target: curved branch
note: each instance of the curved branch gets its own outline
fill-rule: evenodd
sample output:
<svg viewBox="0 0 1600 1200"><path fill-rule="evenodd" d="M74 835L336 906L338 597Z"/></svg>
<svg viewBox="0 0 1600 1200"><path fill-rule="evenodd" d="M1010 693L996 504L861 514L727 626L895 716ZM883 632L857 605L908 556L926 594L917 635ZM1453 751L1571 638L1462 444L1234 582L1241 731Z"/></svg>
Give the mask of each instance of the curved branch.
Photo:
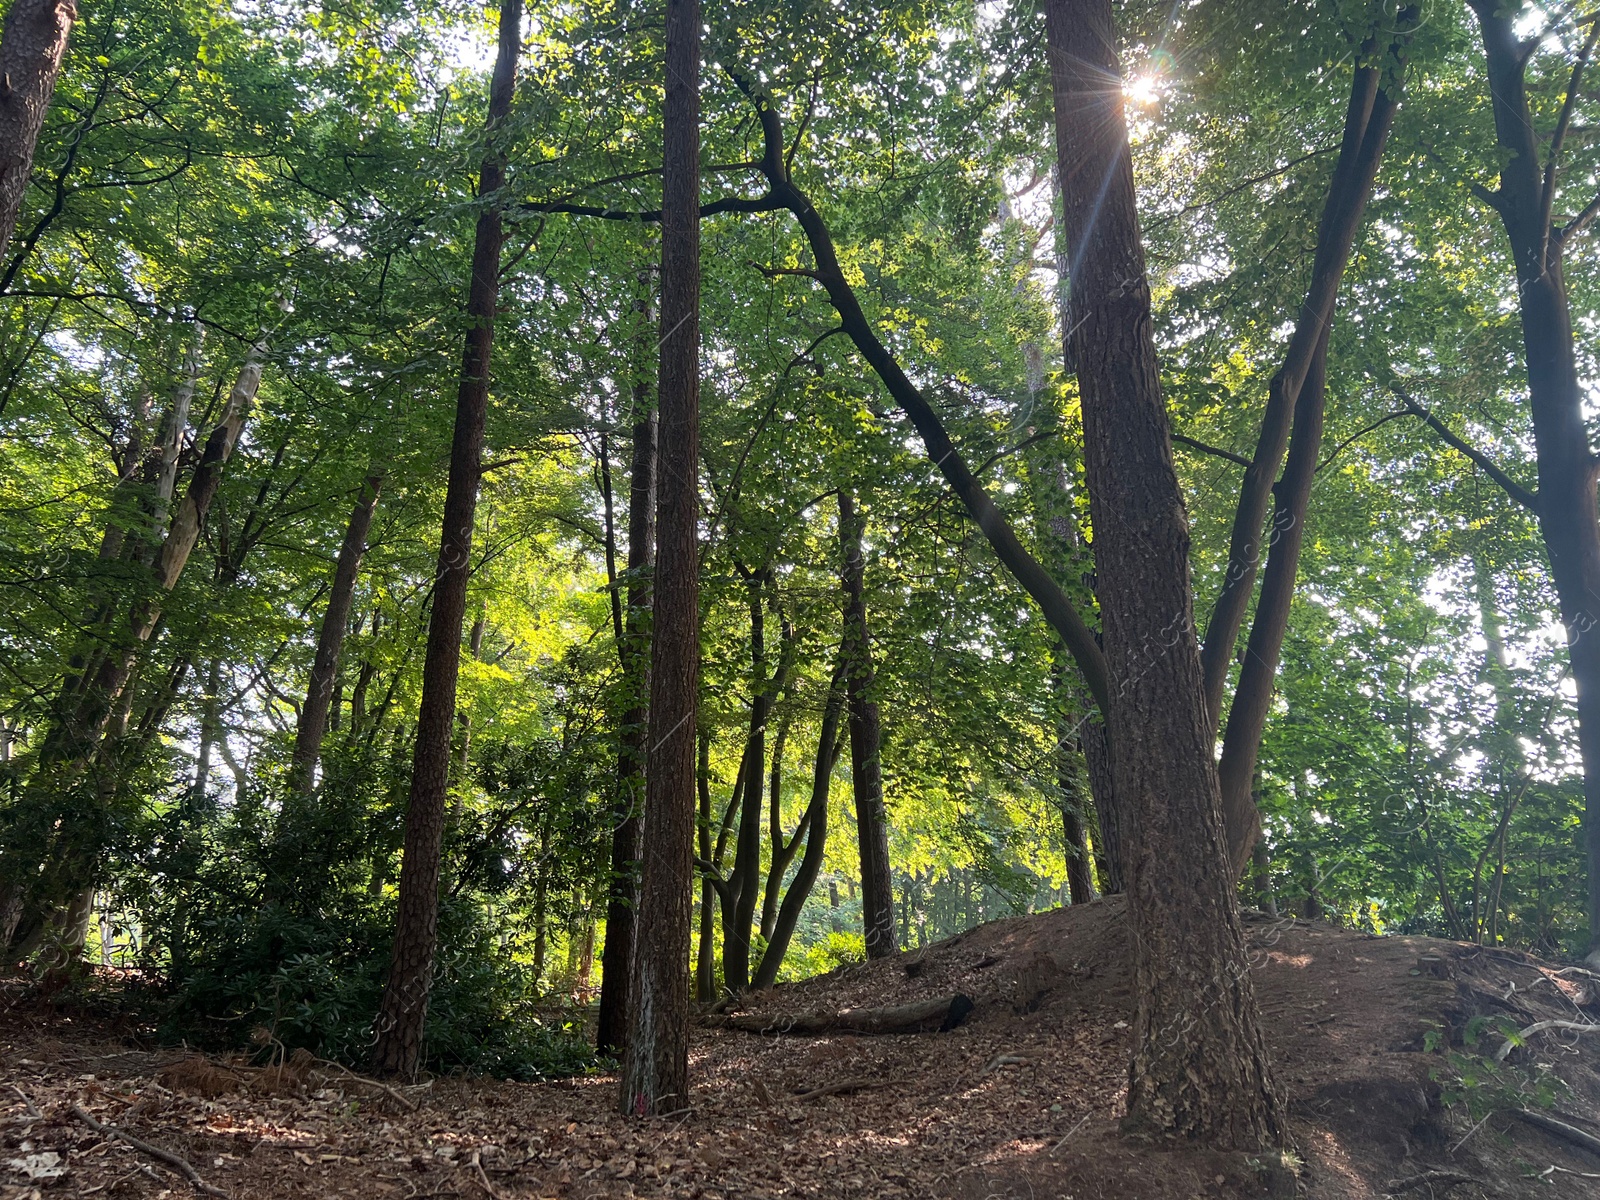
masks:
<svg viewBox="0 0 1600 1200"><path fill-rule="evenodd" d="M1540 512L1540 503L1537 495L1519 484L1482 451L1472 446L1456 434L1430 411L1396 386L1393 393L1406 405L1407 412L1419 417L1448 445L1469 459L1503 489L1509 497L1537 516Z"/></svg>

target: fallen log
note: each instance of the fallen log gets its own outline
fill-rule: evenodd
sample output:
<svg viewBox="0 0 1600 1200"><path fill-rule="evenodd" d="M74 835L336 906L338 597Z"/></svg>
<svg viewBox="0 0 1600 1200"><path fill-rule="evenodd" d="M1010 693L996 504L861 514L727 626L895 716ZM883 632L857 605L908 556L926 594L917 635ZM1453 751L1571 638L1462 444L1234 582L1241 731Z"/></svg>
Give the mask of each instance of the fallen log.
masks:
<svg viewBox="0 0 1600 1200"><path fill-rule="evenodd" d="M736 1029L765 1035L822 1035L842 1033L871 1034L908 1034L950 1030L961 1024L975 1007L971 996L958 993L934 999L898 1006L849 1009L837 1012L817 1011L781 1014L752 1013L709 1015L702 1020L711 1027Z"/></svg>

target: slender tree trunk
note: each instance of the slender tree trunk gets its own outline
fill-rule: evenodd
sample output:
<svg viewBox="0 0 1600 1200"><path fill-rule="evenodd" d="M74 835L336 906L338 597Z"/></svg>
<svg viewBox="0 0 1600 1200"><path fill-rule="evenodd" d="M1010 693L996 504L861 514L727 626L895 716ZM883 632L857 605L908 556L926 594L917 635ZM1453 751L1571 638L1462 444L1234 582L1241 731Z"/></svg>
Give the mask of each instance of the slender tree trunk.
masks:
<svg viewBox="0 0 1600 1200"><path fill-rule="evenodd" d="M1121 96L1117 36L1109 0L1046 0L1047 29L1066 231L1070 248L1074 348L1081 396L1105 654L1109 673L1111 755L1116 791L1133 817L1129 888L1130 941L1136 1001L1128 1100L1129 1124L1165 1135L1196 1137L1246 1150L1281 1145L1287 1136L1282 1098L1273 1081L1245 954L1223 834L1212 736L1188 584L1188 529L1173 463L1151 324L1150 304Z"/></svg>
<svg viewBox="0 0 1600 1200"><path fill-rule="evenodd" d="M1569 659L1576 688L1580 748L1584 774L1585 809L1582 828L1588 879L1587 907L1590 962L1600 964L1600 635L1600 518L1597 514L1596 484L1600 463L1590 446L1562 258L1568 232L1550 224L1560 145L1553 146L1547 168L1541 173L1542 139L1533 122L1524 78L1530 53L1515 29L1517 10L1496 0L1469 0L1480 21L1502 167L1499 188L1491 197L1507 233L1515 262L1538 471L1537 513L1568 638Z"/></svg>
<svg viewBox="0 0 1600 1200"><path fill-rule="evenodd" d="M365 480L356 504L351 513L336 564L328 604L323 616L305 701L302 706L290 768L290 786L295 793L310 793L326 729L330 702L354 597L361 560L381 489L382 476L374 474Z"/></svg>
<svg viewBox="0 0 1600 1200"><path fill-rule="evenodd" d="M699 936L696 961L696 998L703 1003L710 1003L716 997L715 946L716 889L710 875L702 868L699 917ZM697 822L698 853L702 863L714 866L711 829L713 809L710 791L710 732L702 730L699 735L697 782L699 805L699 818Z"/></svg>
<svg viewBox="0 0 1600 1200"><path fill-rule="evenodd" d="M1074 712L1065 665L1058 656L1052 663L1052 683L1059 702L1056 753L1058 786L1060 795L1069 897L1073 905L1088 903L1096 898L1084 812L1085 790L1077 768L1079 744L1074 732Z"/></svg>
<svg viewBox="0 0 1600 1200"><path fill-rule="evenodd" d="M698 478L699 450L699 320L700 6L697 0L668 0L666 14L666 63L663 166L661 327L658 540L649 722L649 754L638 928L632 970L629 1030L619 1098L622 1112L643 1116L669 1113L688 1107L689 961L696 801L695 768L699 679Z"/></svg>
<svg viewBox="0 0 1600 1200"><path fill-rule="evenodd" d="M845 595L844 634L852 771L863 893L863 925L868 958L885 958L897 952L888 841L888 821L883 799L881 768L881 731L864 596L864 560L862 546L865 524L848 489L839 492L839 522L843 556L842 583Z"/></svg>
<svg viewBox="0 0 1600 1200"><path fill-rule="evenodd" d="M1263 526L1275 478L1287 444L1298 399L1333 316L1338 290L1360 227L1395 103L1383 86L1386 61L1373 58L1374 43L1362 46L1355 71L1340 151L1319 226L1311 279L1282 365L1272 379L1255 455L1245 473L1233 528L1227 572L1212 611L1203 646L1207 712L1214 728L1218 724L1231 656L1249 603L1262 550ZM1416 10L1408 9L1399 15L1399 23L1408 27L1416 21Z"/></svg>
<svg viewBox="0 0 1600 1200"><path fill-rule="evenodd" d="M618 788L611 847L611 878L608 892L597 1045L602 1054L620 1055L628 1027L630 967L635 937L639 863L639 837L645 797L650 651L651 579L655 558L657 415L649 384L644 379L635 384L629 492L627 570L627 610L619 652L628 707L622 717L618 765ZM647 306L641 327L654 329Z"/></svg>
<svg viewBox="0 0 1600 1200"><path fill-rule="evenodd" d="M762 938L770 943L778 913L784 878L802 844L805 821L804 816L793 837L785 839L782 823L782 766L790 726L787 715L780 723L774 739L768 791L769 864L762 900L760 930Z"/></svg>
<svg viewBox="0 0 1600 1200"><path fill-rule="evenodd" d="M441 851L473 525L479 485L503 232L496 194L505 182L504 150L493 142L511 111L520 46L521 0L506 0L500 11L497 58L491 82L486 131L491 143L481 167L479 193L487 202L477 221L467 313L470 321L460 378L440 550L433 593L411 785L407 810L398 907L390 973L376 1023L372 1063L378 1073L413 1077L420 1063L436 941Z"/></svg>
<svg viewBox="0 0 1600 1200"><path fill-rule="evenodd" d="M738 821L733 869L728 880L733 893L732 920L723 931L723 970L725 985L737 992L745 989L749 982L752 925L759 896L762 818L766 761L766 726L771 704L766 667L764 612L764 572L756 571L747 578L751 661L751 717L744 763L744 785Z"/></svg>
<svg viewBox="0 0 1600 1200"><path fill-rule="evenodd" d="M208 673L204 697L195 778L188 795L188 805L191 813L198 813L205 799L209 780L212 756L217 743L223 735L220 725L221 658L213 656Z"/></svg>
<svg viewBox="0 0 1600 1200"><path fill-rule="evenodd" d="M1338 288L1358 234L1398 103L1405 53L1419 10L1405 7L1395 20L1399 28L1380 54L1375 39L1362 47L1363 58L1355 69L1339 155L1323 211L1312 278L1283 364L1273 378L1256 454L1246 472L1236 516L1229 564L1202 649L1209 717L1216 727L1229 664L1262 552L1262 519L1270 498L1274 508L1260 595L1225 732L1219 770L1223 814L1231 864L1236 878L1244 872L1261 827L1251 788L1295 591L1298 563L1322 439L1329 333L1335 314ZM1289 444L1282 478L1274 489L1267 486Z"/></svg>
<svg viewBox="0 0 1600 1200"><path fill-rule="evenodd" d="M52 96L77 10L73 0L13 0L0 31L0 162L0 257L6 252L20 214L31 171L36 145Z"/></svg>
<svg viewBox="0 0 1600 1200"><path fill-rule="evenodd" d="M805 819L805 851L795 876L785 894L769 941L754 978L754 988L763 989L773 985L798 923L799 918L818 877L825 857L828 826L828 806L832 774L842 747L839 731L840 713L844 703L845 664L842 660L829 686L819 737L812 792ZM796 842L802 831L796 830Z"/></svg>

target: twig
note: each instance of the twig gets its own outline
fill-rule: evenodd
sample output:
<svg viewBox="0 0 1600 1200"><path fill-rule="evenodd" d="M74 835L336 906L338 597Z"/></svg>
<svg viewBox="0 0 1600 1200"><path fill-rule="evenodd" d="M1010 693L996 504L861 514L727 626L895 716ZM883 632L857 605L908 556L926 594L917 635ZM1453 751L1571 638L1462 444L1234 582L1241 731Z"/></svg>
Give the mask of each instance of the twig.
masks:
<svg viewBox="0 0 1600 1200"><path fill-rule="evenodd" d="M474 1170L479 1184L487 1195L493 1200L501 1200L500 1196L490 1182L481 1164L480 1149L475 1148L472 1152L467 1164Z"/></svg>
<svg viewBox="0 0 1600 1200"><path fill-rule="evenodd" d="M1593 1024L1553 1019L1534 1023L1523 1029L1513 1037L1508 1037L1496 1053L1494 1061L1503 1062L1517 1045L1524 1043L1533 1035L1551 1029L1559 1029L1577 1032L1581 1034L1600 1032L1600 1024Z"/></svg>
<svg viewBox="0 0 1600 1200"><path fill-rule="evenodd" d="M9 1084L9 1088L23 1103L29 1117L42 1120L43 1114L25 1093L16 1084Z"/></svg>
<svg viewBox="0 0 1600 1200"><path fill-rule="evenodd" d="M1577 1171L1551 1164L1552 1165L1539 1174L1538 1178L1547 1178L1556 1173L1570 1174L1580 1178L1600 1179L1600 1173L1593 1173Z"/></svg>
<svg viewBox="0 0 1600 1200"><path fill-rule="evenodd" d="M1495 1114L1492 1111L1473 1126L1449 1151L1452 1156Z"/></svg>
<svg viewBox="0 0 1600 1200"><path fill-rule="evenodd" d="M1594 1154L1600 1155L1600 1138L1539 1112L1513 1108L1507 1111L1514 1117Z"/></svg>
<svg viewBox="0 0 1600 1200"><path fill-rule="evenodd" d="M849 1093L892 1086L897 1081L891 1080L876 1081L860 1078L849 1078L793 1094L793 1100L809 1100L829 1095Z"/></svg>
<svg viewBox="0 0 1600 1200"><path fill-rule="evenodd" d="M1425 1186L1431 1189L1435 1186L1446 1189L1465 1183L1479 1182L1475 1177L1450 1170L1435 1169L1426 1171L1417 1175L1392 1181L1387 1186L1387 1195L1393 1196Z"/></svg>
<svg viewBox="0 0 1600 1200"><path fill-rule="evenodd" d="M1076 1124L1060 1139L1054 1144L1048 1154L1053 1155L1068 1140L1089 1121L1089 1114L1087 1114Z"/></svg>
<svg viewBox="0 0 1600 1200"><path fill-rule="evenodd" d="M1009 1065L1025 1065L1031 1063L1031 1059L1025 1056L1008 1053L1002 1053L994 1058L984 1069L984 1074L991 1073L1001 1067Z"/></svg>
<svg viewBox="0 0 1600 1200"><path fill-rule="evenodd" d="M403 1105L409 1111L418 1111L418 1105L395 1088L378 1080L360 1075L338 1063L327 1060L316 1060L322 1065L333 1068L358 1082L381 1090Z"/></svg>
<svg viewBox="0 0 1600 1200"><path fill-rule="evenodd" d="M177 1155L147 1143L116 1127L100 1122L79 1105L72 1105L72 1112L81 1121L95 1131L105 1136L119 1138L136 1149L164 1163L178 1171L200 1192L228 1200L230 1194L204 1182L193 1166Z"/></svg>

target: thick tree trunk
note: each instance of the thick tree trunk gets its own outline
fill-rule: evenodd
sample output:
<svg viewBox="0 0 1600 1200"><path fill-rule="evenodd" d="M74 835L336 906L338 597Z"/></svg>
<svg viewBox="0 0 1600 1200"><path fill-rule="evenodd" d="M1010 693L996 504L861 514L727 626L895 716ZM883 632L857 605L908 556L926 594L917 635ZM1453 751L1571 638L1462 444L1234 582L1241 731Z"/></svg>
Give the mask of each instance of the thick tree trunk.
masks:
<svg viewBox="0 0 1600 1200"><path fill-rule="evenodd" d="M51 101L72 26L78 16L74 0L13 0L0 31L0 162L0 256L4 256L19 217L30 176L36 144Z"/></svg>
<svg viewBox="0 0 1600 1200"><path fill-rule="evenodd" d="M1502 165L1499 190L1492 195L1509 240L1515 261L1539 480L1537 513L1567 634L1569 659L1575 684L1585 799L1583 834L1588 877L1589 959L1600 964L1600 635L1600 519L1597 515L1596 483L1600 465L1589 443L1562 257L1567 231L1551 227L1550 216L1556 177L1555 147L1548 170L1541 173L1541 142L1529 106L1524 78L1529 54L1515 28L1516 12L1495 0L1470 0L1481 26Z"/></svg>
<svg viewBox="0 0 1600 1200"><path fill-rule="evenodd" d="M658 386L660 408L657 566L652 648L648 767L639 915L632 969L629 1031L619 1099L622 1112L645 1116L675 1112L688 1106L689 963L696 800L696 744L699 679L698 478L699 456L699 264L700 6L697 0L668 0L666 14L666 63L663 166L661 335Z"/></svg>
<svg viewBox="0 0 1600 1200"><path fill-rule="evenodd" d="M328 603L322 621L306 696L298 721L290 771L290 786L295 793L310 793L325 733L338 664L348 626L360 565L382 485L382 476L374 474L365 480L356 504L351 513L336 564Z"/></svg>
<svg viewBox="0 0 1600 1200"><path fill-rule="evenodd" d="M852 774L863 892L863 926L868 958L888 957L897 951L886 810L884 805L881 770L881 730L864 597L864 561L862 547L865 523L849 490L839 492L839 525L843 559L842 585L845 596L843 651L846 665Z"/></svg>
<svg viewBox="0 0 1600 1200"><path fill-rule="evenodd" d="M785 894L766 949L754 978L754 988L763 989L773 985L798 923L799 917L820 873L826 852L828 807L832 775L840 753L839 720L845 697L843 683L845 664L842 660L830 684L820 730L811 797L803 823L806 827L806 848L795 876ZM802 832L796 829L796 841Z"/></svg>
<svg viewBox="0 0 1600 1200"><path fill-rule="evenodd" d="M1111 750L1116 791L1133 816L1129 888L1135 1006L1134 1051L1129 1077L1128 1116L1133 1126L1248 1149L1281 1145L1287 1136L1282 1098L1273 1082L1254 997L1226 854L1203 676L1188 587L1188 529L1173 463L1151 325L1150 304L1121 96L1116 30L1109 0L1047 0L1047 29L1066 231L1070 248L1074 343L1085 430L1085 449L1110 696Z"/></svg>
<svg viewBox="0 0 1600 1200"><path fill-rule="evenodd" d="M629 494L627 570L628 584L624 637L619 647L624 688L630 702L622 718L619 752L617 805L613 818L610 885L608 893L597 1041L599 1051L616 1056L623 1050L628 1018L630 963L633 951L638 885L639 836L645 796L650 644L651 578L655 557L657 419L651 388L642 381L635 385ZM646 311L645 329L652 328Z"/></svg>
<svg viewBox="0 0 1600 1200"><path fill-rule="evenodd" d="M459 385L439 557L434 586L405 833L396 928L389 977L376 1023L372 1062L375 1072L413 1077L420 1063L437 933L440 861L473 526L479 485L503 232L496 194L505 182L504 150L493 142L511 111L520 46L521 0L506 0L500 11L497 58L491 82L486 132L492 143L481 167L479 193L487 202L477 221L467 313L469 321Z"/></svg>

